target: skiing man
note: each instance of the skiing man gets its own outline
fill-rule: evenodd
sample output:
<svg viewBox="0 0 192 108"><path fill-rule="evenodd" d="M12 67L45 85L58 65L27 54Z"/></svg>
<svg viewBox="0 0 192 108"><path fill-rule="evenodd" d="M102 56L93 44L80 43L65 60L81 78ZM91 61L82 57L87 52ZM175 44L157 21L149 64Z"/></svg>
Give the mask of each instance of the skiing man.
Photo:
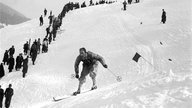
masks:
<svg viewBox="0 0 192 108"><path fill-rule="evenodd" d="M1 84L0 86L0 108L2 108L2 106L4 95L4 91L1 87Z"/></svg>
<svg viewBox="0 0 192 108"><path fill-rule="evenodd" d="M93 85L91 89L92 90L97 89L96 82L97 69L98 65L98 61L104 66L102 67L108 68L108 67L103 58L99 55L89 51L85 51L87 50L84 48L80 48L79 51L80 54L77 56L74 67L76 75L75 77L79 80L79 83L78 90L72 94L75 95L80 94L82 85L83 85L84 82L85 84L86 76L89 74L92 79L93 83ZM83 67L80 78L79 75L79 64L82 60L83 64Z"/></svg>
<svg viewBox="0 0 192 108"><path fill-rule="evenodd" d="M8 108L9 108L11 101L12 95L14 94L14 90L11 88L12 86L10 83L9 86L5 91L5 99L6 97L5 102L5 107Z"/></svg>
<svg viewBox="0 0 192 108"><path fill-rule="evenodd" d="M161 19L162 17L161 21L164 25L166 21L166 11L165 13L164 9L162 9L162 14Z"/></svg>

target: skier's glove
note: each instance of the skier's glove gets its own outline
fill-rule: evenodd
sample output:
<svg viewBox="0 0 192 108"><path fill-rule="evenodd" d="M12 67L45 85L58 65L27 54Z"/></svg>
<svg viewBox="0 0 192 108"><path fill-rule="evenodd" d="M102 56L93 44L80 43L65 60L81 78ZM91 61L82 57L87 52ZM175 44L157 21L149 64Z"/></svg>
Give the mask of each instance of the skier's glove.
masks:
<svg viewBox="0 0 192 108"><path fill-rule="evenodd" d="M105 64L105 65L102 66L106 68L107 68L109 67Z"/></svg>
<svg viewBox="0 0 192 108"><path fill-rule="evenodd" d="M77 73L75 77L78 79L79 79L79 75Z"/></svg>

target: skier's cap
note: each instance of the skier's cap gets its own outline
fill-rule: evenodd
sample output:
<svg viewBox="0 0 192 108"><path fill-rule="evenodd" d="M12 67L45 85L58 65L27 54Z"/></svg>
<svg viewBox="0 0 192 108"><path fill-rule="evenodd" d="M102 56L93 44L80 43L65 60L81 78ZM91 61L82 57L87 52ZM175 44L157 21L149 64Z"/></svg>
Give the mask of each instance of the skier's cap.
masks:
<svg viewBox="0 0 192 108"><path fill-rule="evenodd" d="M86 52L86 49L83 47L79 49L79 51L83 51L82 50Z"/></svg>

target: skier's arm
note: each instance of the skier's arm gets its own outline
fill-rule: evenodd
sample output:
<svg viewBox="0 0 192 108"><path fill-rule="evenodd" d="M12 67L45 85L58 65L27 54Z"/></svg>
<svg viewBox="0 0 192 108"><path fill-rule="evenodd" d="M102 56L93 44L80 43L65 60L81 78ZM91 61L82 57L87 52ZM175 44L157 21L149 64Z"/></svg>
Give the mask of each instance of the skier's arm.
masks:
<svg viewBox="0 0 192 108"><path fill-rule="evenodd" d="M106 65L105 61L103 57L97 54L92 53L92 57L100 62L103 66Z"/></svg>
<svg viewBox="0 0 192 108"><path fill-rule="evenodd" d="M76 75L79 74L79 64L81 61L80 57L79 55L76 59L74 67Z"/></svg>

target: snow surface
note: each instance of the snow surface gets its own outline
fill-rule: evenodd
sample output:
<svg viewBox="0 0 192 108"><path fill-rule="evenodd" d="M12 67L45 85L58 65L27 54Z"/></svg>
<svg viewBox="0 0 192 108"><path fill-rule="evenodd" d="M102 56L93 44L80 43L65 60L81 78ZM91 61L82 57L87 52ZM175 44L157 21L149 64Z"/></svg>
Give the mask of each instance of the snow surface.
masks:
<svg viewBox="0 0 192 108"><path fill-rule="evenodd" d="M14 93L11 104L11 108L192 108L192 66L191 57L192 53L191 42L191 34L192 30L191 21L191 0L144 0L143 2L126 6L128 11L122 11L122 3L120 2L108 5L104 4L85 8L69 12L63 20L62 31L58 32L56 40L49 47L48 53L38 55L35 66L30 60L28 72L26 78L22 78L22 71L15 71L11 73L7 73L7 66L5 66L6 74L0 81L0 85L5 89L10 82L13 85ZM74 63L80 47L84 47L91 51L99 54L103 56L110 69L117 75L122 76L123 80L121 82L117 82L115 77L106 69L99 65L97 80L98 89L94 91L85 93L76 97L69 98L56 102L52 102L52 97L67 95L77 90L78 80L71 78L71 74L74 74ZM15 58L23 49L23 44L31 38L33 40L39 38L43 39L46 34L45 29L48 25L48 21L46 17L46 24L39 28L38 18L18 25L10 25L0 30L0 58L3 58L4 51L14 45L16 50ZM160 24L162 9L167 12L167 20L166 24ZM91 88L92 82L88 76L87 81L83 87L83 92ZM137 51L143 58L140 58L138 64L131 59Z"/></svg>

